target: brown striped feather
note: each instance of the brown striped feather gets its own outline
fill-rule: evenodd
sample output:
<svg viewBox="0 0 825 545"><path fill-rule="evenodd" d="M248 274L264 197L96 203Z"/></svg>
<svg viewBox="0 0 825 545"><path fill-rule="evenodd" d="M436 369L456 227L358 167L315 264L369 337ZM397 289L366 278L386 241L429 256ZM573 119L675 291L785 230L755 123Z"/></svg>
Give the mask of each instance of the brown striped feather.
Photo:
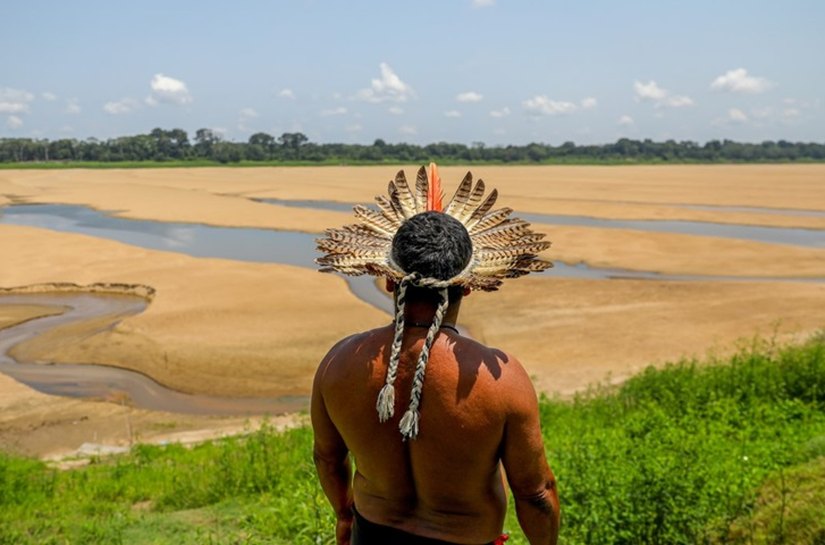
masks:
<svg viewBox="0 0 825 545"><path fill-rule="evenodd" d="M416 214L416 205L414 196L411 192L403 170L402 170L397 173L394 183L396 202L400 207L406 220Z"/></svg>
<svg viewBox="0 0 825 545"><path fill-rule="evenodd" d="M392 237L397 229L391 221L384 217L382 213L376 211L368 208L362 205L355 205L354 210L355 216L362 221L366 225L380 232L382 232Z"/></svg>
<svg viewBox="0 0 825 545"><path fill-rule="evenodd" d="M464 178L457 188L455 193L449 203L444 210L445 213L455 216L455 211L462 210L466 201L470 194L472 187L472 179L473 181L472 173L468 171Z"/></svg>
<svg viewBox="0 0 825 545"><path fill-rule="evenodd" d="M377 232L364 224L358 223L360 224L350 224L342 226L340 229L349 232L354 233L367 234L381 238L391 240L392 237L382 232Z"/></svg>
<svg viewBox="0 0 825 545"><path fill-rule="evenodd" d="M475 209L465 223L465 226L469 231L483 218L496 202L498 195L497 189L493 189L483 203Z"/></svg>
<svg viewBox="0 0 825 545"><path fill-rule="evenodd" d="M357 244L363 244L375 246L386 246L391 244L391 239L384 237L379 237L368 231L358 232L353 232L345 230L335 230L327 232L328 239L338 242Z"/></svg>
<svg viewBox="0 0 825 545"><path fill-rule="evenodd" d="M427 210L427 204L429 189L429 184L426 169L423 165L417 173L415 188L415 195L416 209L418 213L422 212Z"/></svg>
<svg viewBox="0 0 825 545"><path fill-rule="evenodd" d="M474 211L481 203L486 188L484 183L480 178L468 197L463 207L454 214L455 217L464 224L472 215Z"/></svg>
<svg viewBox="0 0 825 545"><path fill-rule="evenodd" d="M474 235L471 235L471 240L478 236L500 236L510 238L527 234L530 234L529 223L523 220L516 218L510 218L493 227L484 230Z"/></svg>
<svg viewBox="0 0 825 545"><path fill-rule="evenodd" d="M551 245L547 242L539 242L537 243L527 243L523 244L517 243L504 247L483 247L474 252L480 259L484 256L495 255L504 255L515 256L527 254L537 254L548 249Z"/></svg>
<svg viewBox="0 0 825 545"><path fill-rule="evenodd" d="M376 204L382 212L384 216L399 227L403 221L403 217L400 212L400 210L395 207L393 203L388 197L382 195L376 197Z"/></svg>
<svg viewBox="0 0 825 545"><path fill-rule="evenodd" d="M472 236L496 225L506 220L513 211L511 208L506 207L489 212L472 227L469 231L470 235Z"/></svg>

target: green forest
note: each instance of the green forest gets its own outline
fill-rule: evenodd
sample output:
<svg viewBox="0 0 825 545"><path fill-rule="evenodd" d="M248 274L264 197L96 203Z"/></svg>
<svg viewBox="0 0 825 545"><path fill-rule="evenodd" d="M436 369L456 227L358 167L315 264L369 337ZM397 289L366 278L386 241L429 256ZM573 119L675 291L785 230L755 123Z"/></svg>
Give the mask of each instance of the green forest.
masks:
<svg viewBox="0 0 825 545"><path fill-rule="evenodd" d="M612 144L578 145L571 141L556 145L535 142L525 145L487 146L481 142L466 144L441 142L424 145L401 143L390 143L378 138L371 144L313 143L301 132L285 133L277 137L263 132L252 134L246 142L228 141L212 129L198 129L192 139L184 129L167 130L156 128L149 133L100 140L8 138L0 138L0 163L16 165L54 165L84 163L173 163L177 165L260 163L343 164L398 163L436 161L443 163L562 164L681 163L737 163L818 162L825 161L825 143L788 142L784 140L755 143L741 143L728 140L711 140L702 144L696 142L667 140L663 142L622 138Z"/></svg>

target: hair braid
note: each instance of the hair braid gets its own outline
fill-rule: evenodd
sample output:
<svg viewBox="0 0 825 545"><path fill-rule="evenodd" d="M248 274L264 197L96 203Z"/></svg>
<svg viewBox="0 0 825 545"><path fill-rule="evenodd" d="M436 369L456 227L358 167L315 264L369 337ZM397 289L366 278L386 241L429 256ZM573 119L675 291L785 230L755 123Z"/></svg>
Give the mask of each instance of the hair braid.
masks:
<svg viewBox="0 0 825 545"><path fill-rule="evenodd" d="M393 416L395 403L395 391L394 384L400 359L400 352L403 339L405 302L407 286L416 275L414 273L403 278L400 282L396 299L396 310L394 320L394 333L385 385L379 393L376 405L380 422L384 422Z"/></svg>
<svg viewBox="0 0 825 545"><path fill-rule="evenodd" d="M449 304L448 292L446 287L439 287L439 293L441 300L437 308L418 359L411 391L409 407L399 423L400 432L405 439L413 439L417 437L419 428L420 413L418 409L423 388L424 377L431 347L438 332ZM441 282L432 282L436 284Z"/></svg>

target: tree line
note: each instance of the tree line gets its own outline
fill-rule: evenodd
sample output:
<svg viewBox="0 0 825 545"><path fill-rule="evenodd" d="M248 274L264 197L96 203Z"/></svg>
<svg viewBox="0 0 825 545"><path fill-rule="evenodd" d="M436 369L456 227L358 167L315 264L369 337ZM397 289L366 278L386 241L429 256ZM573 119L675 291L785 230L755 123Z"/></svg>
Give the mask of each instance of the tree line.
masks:
<svg viewBox="0 0 825 545"><path fill-rule="evenodd" d="M254 133L246 142L228 141L210 129L198 129L191 141L186 131L177 128L169 130L157 128L148 133L101 140L94 138L82 140L70 138L58 139L0 138L0 163L75 162L213 161L219 163L263 162L348 163L400 163L438 161L443 162L538 163L572 163L673 162L680 163L825 161L825 143L788 142L784 140L755 143L742 143L729 140L712 140L702 144L696 142L667 140L663 142L622 138L614 143L591 145L578 145L571 141L556 146L543 143L532 143L525 145L488 146L481 142L475 142L470 145L443 142L421 145L402 143L390 143L378 138L371 144L313 143L301 132L285 133L277 137L263 132Z"/></svg>

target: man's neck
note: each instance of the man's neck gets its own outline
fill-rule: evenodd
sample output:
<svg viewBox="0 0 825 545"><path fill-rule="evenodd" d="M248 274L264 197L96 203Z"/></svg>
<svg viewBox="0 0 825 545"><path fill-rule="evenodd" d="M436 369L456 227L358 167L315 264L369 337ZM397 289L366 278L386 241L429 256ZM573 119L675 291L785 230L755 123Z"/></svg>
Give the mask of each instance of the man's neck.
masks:
<svg viewBox="0 0 825 545"><path fill-rule="evenodd" d="M408 302L405 306L405 321L412 323L431 324L437 308L435 304L419 302ZM449 304L442 323L450 325L456 325L459 313L461 300Z"/></svg>

